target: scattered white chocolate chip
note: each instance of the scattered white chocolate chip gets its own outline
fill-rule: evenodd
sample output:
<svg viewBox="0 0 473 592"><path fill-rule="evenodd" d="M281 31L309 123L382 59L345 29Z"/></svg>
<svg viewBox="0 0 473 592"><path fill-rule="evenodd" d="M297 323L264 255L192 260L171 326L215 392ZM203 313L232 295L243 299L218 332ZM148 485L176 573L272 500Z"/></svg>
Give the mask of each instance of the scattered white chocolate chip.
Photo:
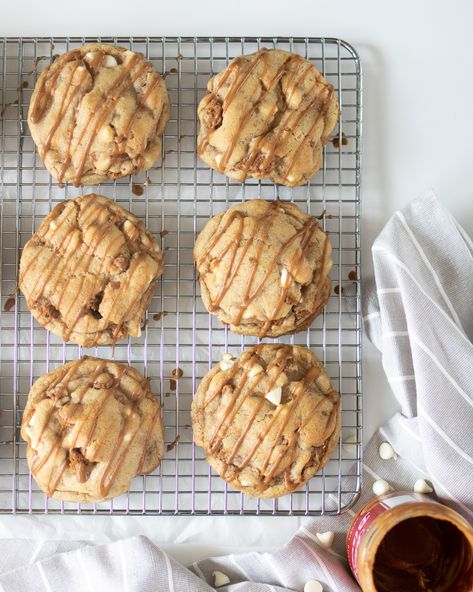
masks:
<svg viewBox="0 0 473 592"><path fill-rule="evenodd" d="M350 454L356 454L357 450L357 437L356 433L354 433L344 438L342 446L345 451L346 452Z"/></svg>
<svg viewBox="0 0 473 592"><path fill-rule="evenodd" d="M389 492L391 489L391 487L388 482L383 479L379 479L374 482L372 488L373 492L376 496L380 496L385 494Z"/></svg>
<svg viewBox="0 0 473 592"><path fill-rule="evenodd" d="M218 166L220 165L222 159L222 155L219 154L215 156L215 161Z"/></svg>
<svg viewBox="0 0 473 592"><path fill-rule="evenodd" d="M132 437L132 433L130 432L129 432L125 434L123 438L123 442L126 443L130 442Z"/></svg>
<svg viewBox="0 0 473 592"><path fill-rule="evenodd" d="M431 493L433 492L433 488L423 479L419 479L415 482L414 487L414 492L419 493Z"/></svg>
<svg viewBox="0 0 473 592"><path fill-rule="evenodd" d="M50 228L54 230L58 227L56 222L53 219L50 223Z"/></svg>
<svg viewBox="0 0 473 592"><path fill-rule="evenodd" d="M228 576L222 572L216 570L212 572L212 574L214 581L214 587L218 588L226 585L230 583L230 580Z"/></svg>
<svg viewBox="0 0 473 592"><path fill-rule="evenodd" d="M304 592L323 592L323 588L321 583L315 580L310 580L305 584L304 588Z"/></svg>
<svg viewBox="0 0 473 592"><path fill-rule="evenodd" d="M397 456L392 446L389 442L384 442L380 445L379 450L379 456L384 460L396 459L398 457Z"/></svg>
<svg viewBox="0 0 473 592"><path fill-rule="evenodd" d="M281 272L280 281L281 287L283 288L287 288L290 284L291 277L287 269L283 268Z"/></svg>
<svg viewBox="0 0 473 592"><path fill-rule="evenodd" d="M103 60L102 65L107 68L111 68L117 66L118 62L117 61L114 57L110 55L106 55Z"/></svg>
<svg viewBox="0 0 473 592"><path fill-rule="evenodd" d="M258 364L254 364L251 368L249 372L249 376L252 377L253 377L263 372L263 370L262 366Z"/></svg>
<svg viewBox="0 0 473 592"><path fill-rule="evenodd" d="M325 531L327 532L317 533L316 532L316 536L320 545L326 548L330 548L333 544L334 538L334 532L332 531Z"/></svg>
<svg viewBox="0 0 473 592"><path fill-rule="evenodd" d="M276 406L278 406L281 402L282 393L282 389L281 387L277 387L265 394L265 398Z"/></svg>

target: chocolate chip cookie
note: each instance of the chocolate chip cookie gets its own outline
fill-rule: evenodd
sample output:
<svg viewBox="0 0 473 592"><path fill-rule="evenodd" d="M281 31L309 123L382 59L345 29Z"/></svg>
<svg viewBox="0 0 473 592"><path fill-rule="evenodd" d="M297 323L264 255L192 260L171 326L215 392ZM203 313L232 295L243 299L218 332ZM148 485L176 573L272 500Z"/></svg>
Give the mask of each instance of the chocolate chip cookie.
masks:
<svg viewBox="0 0 473 592"><path fill-rule="evenodd" d="M198 153L201 159L212 168L242 182L249 177L259 179L268 178L277 183L289 186L301 185L320 169L323 157L323 149L337 123L339 115L338 101L332 85L327 82L314 65L299 55L276 49L262 49L256 53L235 58L222 72L210 79L207 86L208 92L200 102L198 112L201 125L198 141Z"/></svg>
<svg viewBox="0 0 473 592"><path fill-rule="evenodd" d="M217 215L208 222L197 238L194 249L194 256L199 274L202 298L205 306L233 331L241 334L274 337L306 329L323 308L330 294L331 282L328 275L332 266L330 241L313 216L304 213L293 203L279 201L251 200L234 206L225 212Z"/></svg>
<svg viewBox="0 0 473 592"><path fill-rule="evenodd" d="M134 476L152 472L159 464L163 456L163 430L160 405L151 392L149 381L133 368L113 361L85 357L60 367L39 378L32 386L23 415L21 430L22 437L27 443L27 457L28 465L39 487L49 496L59 500L79 502L99 502L122 494L128 490Z"/></svg>
<svg viewBox="0 0 473 592"><path fill-rule="evenodd" d="M284 495L302 486L326 464L339 438L341 422L340 409L340 395L334 389L324 368L313 353L305 347L277 344L261 344L245 351L233 360L228 355L205 376L199 386L192 405L192 421L195 443L205 449L208 464L226 481L247 495L269 498Z"/></svg>
<svg viewBox="0 0 473 592"><path fill-rule="evenodd" d="M91 185L148 170L160 156L162 147L161 137L170 115L170 104L164 80L144 56L121 47L97 43L92 43L61 55L46 68L39 77L31 99L28 116L29 127L40 156L51 175L61 182L70 182L76 185Z"/></svg>
<svg viewBox="0 0 473 592"><path fill-rule="evenodd" d="M156 240L137 217L103 196L91 194L57 204L41 224L37 231L24 247L20 263L19 286L25 297L29 309L39 323L64 339L87 347L114 343L128 335L139 336L145 312L153 293L156 280L163 272L163 257Z"/></svg>

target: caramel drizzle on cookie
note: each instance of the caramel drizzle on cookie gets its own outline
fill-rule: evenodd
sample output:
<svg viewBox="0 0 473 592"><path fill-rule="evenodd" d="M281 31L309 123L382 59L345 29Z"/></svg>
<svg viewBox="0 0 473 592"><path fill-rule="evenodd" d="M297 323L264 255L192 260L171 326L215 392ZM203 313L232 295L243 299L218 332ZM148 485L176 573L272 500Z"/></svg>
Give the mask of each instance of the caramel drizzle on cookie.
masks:
<svg viewBox="0 0 473 592"><path fill-rule="evenodd" d="M273 321L277 319L285 302L291 284L298 273L303 262L305 249L321 230L315 218L311 217L282 245L265 270L258 284L254 287L255 279L260 263L260 259L270 228L279 208L283 208L283 203L277 200L269 203L266 213L259 218L252 232L243 245L242 241L244 228L244 216L237 209L230 211L225 222L215 233L214 237L205 251L197 260L197 268L204 282L205 276L211 273L213 267L220 264L227 253L231 252L224 279L216 296L212 299L209 292L210 303L208 311L213 312L217 310L232 284L249 250L258 238L259 240L255 255L251 262L251 270L242 297L239 309L229 324L238 325L249 305L258 297L265 287L273 271L279 264L284 253L298 240L299 248L285 266L288 276L287 285L281 286L279 298L276 305L261 328L259 334L260 338L265 336ZM236 237L227 243L218 256L212 258L212 252L224 237L227 230L236 220L238 224ZM320 267L320 276L319 283L323 281L323 274L329 238L325 237ZM202 268L207 264L207 270ZM240 250L239 258L236 257Z"/></svg>
<svg viewBox="0 0 473 592"><path fill-rule="evenodd" d="M63 339L67 341L74 331L87 308L88 300L84 301L77 307L77 302L83 298L82 290L86 279L86 271L94 258L94 254L106 236L110 227L116 220L114 213L109 221L97 224L102 214L109 209L107 204L95 203L94 194L90 194L79 214L83 233L90 227L98 226L89 237L90 244L80 243L80 252L70 249L69 255L58 258L58 253L65 253L74 237L75 229L71 226L71 231L65 232L38 273L41 278L28 296L27 301L29 308L33 308L35 303L41 299L46 292L53 295L62 277L63 270L70 267L70 275L75 276L82 271L80 283L75 295L71 302L67 311L61 315L64 326L62 333ZM127 292L139 263L139 259L132 256L128 269L124 272L125 276L107 313L101 322L105 331L114 314L123 294ZM123 324L132 310L137 306L142 295L138 295L138 299L132 301L123 315L123 320L113 331L112 340L117 340ZM37 262L43 251L38 250L36 254L22 270L19 277L20 286L27 273ZM111 240L102 256L102 263L98 271L99 275L104 272L107 260L114 243ZM56 307L60 311L62 301L68 291L68 283L64 283L58 295ZM55 207L51 213L52 221L59 217L65 206L63 202ZM98 342L100 333L96 332L94 344ZM69 319L70 313L76 309L75 316ZM58 271L58 265L60 270L52 281L54 273Z"/></svg>
<svg viewBox="0 0 473 592"><path fill-rule="evenodd" d="M83 84L90 72L85 66L76 86L72 84L77 69L84 63L80 51L71 53L70 59L66 61L64 65L76 60L76 65L72 69L63 94L59 102L60 106L58 113L47 134L41 153L41 157L44 161L50 149L55 134L74 100L81 95L74 109L74 124L70 126L66 154L61 168L58 174L58 179L61 183L71 165L73 158L82 145L82 151L79 156L78 163L73 176L73 184L79 186L89 154L98 133L109 117L116 103L145 72L150 66L140 54L134 54L130 59L120 75L89 116L77 140L73 146L74 133L77 125L77 115L81 106L84 95ZM51 101L63 68L63 63L48 77L49 68L43 73L31 112L31 119L32 123L38 123L44 115ZM113 156L117 157L124 148L124 142L139 111L141 104L137 104L136 108L130 116L121 140L114 151ZM145 103L162 79L157 73L154 81L148 84L140 103ZM101 50L96 50L97 55L91 61L90 68L97 71L107 54ZM136 67L135 73L131 74Z"/></svg>
<svg viewBox="0 0 473 592"><path fill-rule="evenodd" d="M334 92L333 86L325 82L321 75L316 76L316 80L304 95L309 95L316 90L317 86L322 86L322 93L318 93L302 111L294 110L285 121L283 126L281 123L289 109L289 103L298 88L302 87L309 72L315 69L310 63L304 68L297 70L297 63L304 61L300 55L293 54L281 65L269 85L262 93L258 100L259 104L271 93L284 76L290 72L286 86L288 92L285 101L285 105L280 114L278 128L263 159L259 173L266 176L270 172L277 153L283 143L283 138L291 135L298 128L305 116L310 113L319 105L318 114L308 133L304 135L294 152L284 174L285 180L289 180L289 176L295 165L298 157L305 144L311 140L314 131L319 124L321 118L325 116L331 104ZM263 62L263 72L259 78L263 78L265 67L265 60L268 50L262 48L242 73L240 66L222 102L222 117L257 65ZM248 156L237 165L244 174L243 181L247 178L251 167L257 158L264 140L272 133L274 128L269 127L274 116L279 109L276 105L273 110L268 113L263 123L263 130L268 130L259 135ZM229 161L254 110L252 105L239 119L237 128L231 137L228 146L216 168L220 172L224 172ZM219 82L206 97L203 108L214 98L236 68L234 62L228 66L226 71ZM198 145L198 154L202 154L210 143L214 130L209 130ZM294 63L296 66L292 68L292 73L290 68ZM321 97L325 90L325 97Z"/></svg>
<svg viewBox="0 0 473 592"><path fill-rule="evenodd" d="M250 417L246 422L231 452L223 459L224 467L222 473L224 480L232 464L237 474L250 464L262 444L269 436L274 427L278 428L272 443L264 459L260 472L260 490L264 489L276 475L282 460L289 453L291 459L287 466L284 477L286 486L289 490L297 488L301 483L291 481L290 470L294 460L299 432L312 422L313 416L308 417L302 426L289 438L286 446L274 457L276 449L287 426L306 390L321 374L320 366L314 366L309 368L301 380L292 385L291 400L277 406L270 421L258 433L256 441L244 458L234 466L235 458L264 405L268 404L264 396L258 395L259 399ZM242 353L234 368L227 370L225 380L221 388L204 401L204 409L221 396L224 388L228 385L240 374L231 397L222 414L219 422L207 444L207 451L217 455L227 432L245 403L252 396L256 396L255 391L264 376L271 373L271 380L267 388L267 392L271 391L284 371L287 363L292 354L292 347L284 345L277 346L274 361L250 380L251 370L257 362L260 353L265 346L261 344ZM334 390L322 394L313 410L315 414L320 406L328 396L334 404L324 429L325 440L330 438L336 423L336 418L339 411L339 394ZM245 387L247 392L243 394Z"/></svg>
<svg viewBox="0 0 473 592"><path fill-rule="evenodd" d="M135 419L137 410L142 400L148 396L149 386L148 378L139 383L139 389L135 394L134 404L130 408L128 418L125 422L119 434L112 453L102 469L99 484L99 495L107 496L128 454L129 449L138 434L143 431L146 421L146 417L140 417L138 424L132 435L128 431L131 422ZM52 459L52 465L48 476L46 491L49 496L54 494L68 466L69 461L68 456L56 467L56 459L61 449L65 448L64 443L70 431L66 423L73 421L76 407L64 419L62 429L53 443L44 455L40 456L37 451L30 470L34 476ZM91 442L97 426L98 420L107 402L112 395L112 387L106 389L101 399L95 407L92 417L87 418L89 425L82 448L87 449ZM108 363L104 360L97 360L97 365L95 369L76 394L77 404L81 404L85 395L103 371L108 369ZM136 474L141 474L146 457L146 449L161 412L159 404L154 414L150 417L145 436L143 452L138 462ZM58 377L49 385L48 389L74 379L83 360L79 359L70 365L63 374ZM112 373L114 380L114 385L119 385L123 377L128 372L128 367L119 363L116 373ZM40 442L43 435L51 424L56 409L53 405L47 417L37 441ZM74 449L79 439L83 434L83 425L77 428L71 443L66 447L70 450ZM77 479L80 484L83 480L85 467L80 467ZM34 413L30 413L24 421L29 422Z"/></svg>

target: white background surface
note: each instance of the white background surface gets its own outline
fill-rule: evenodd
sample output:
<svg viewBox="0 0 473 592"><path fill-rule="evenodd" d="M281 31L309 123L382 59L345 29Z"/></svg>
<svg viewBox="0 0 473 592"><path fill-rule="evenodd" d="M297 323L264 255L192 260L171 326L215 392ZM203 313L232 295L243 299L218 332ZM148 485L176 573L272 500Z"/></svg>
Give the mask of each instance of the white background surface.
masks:
<svg viewBox="0 0 473 592"><path fill-rule="evenodd" d="M394 211L427 188L432 188L469 233L473 236L473 112L471 100L473 93L472 59L473 55L473 3L468 0L399 0L389 3L376 0L339 0L335 2L308 0L240 0L233 2L203 0L166 2L138 0L91 1L69 2L65 0L17 0L8 3L3 0L0 36L39 35L298 35L339 37L353 44L361 56L364 80L363 114L362 224L364 276L369 275L371 268L370 246L383 225ZM278 546L289 540L302 519L255 517L140 517L1 517L0 536L75 538L100 542L138 533L146 534L185 563L210 554ZM378 353L365 341L363 358L364 384L365 439L397 408L385 379Z"/></svg>

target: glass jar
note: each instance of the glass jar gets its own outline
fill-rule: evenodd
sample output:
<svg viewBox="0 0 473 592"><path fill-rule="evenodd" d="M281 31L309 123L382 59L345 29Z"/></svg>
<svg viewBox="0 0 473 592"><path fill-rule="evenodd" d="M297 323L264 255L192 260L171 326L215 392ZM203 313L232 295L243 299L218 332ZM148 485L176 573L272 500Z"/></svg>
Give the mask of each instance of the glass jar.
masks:
<svg viewBox="0 0 473 592"><path fill-rule="evenodd" d="M364 592L473 592L473 528L462 516L426 495L409 492L393 492L373 499L363 506L351 523L347 536L347 550L350 567Z"/></svg>

